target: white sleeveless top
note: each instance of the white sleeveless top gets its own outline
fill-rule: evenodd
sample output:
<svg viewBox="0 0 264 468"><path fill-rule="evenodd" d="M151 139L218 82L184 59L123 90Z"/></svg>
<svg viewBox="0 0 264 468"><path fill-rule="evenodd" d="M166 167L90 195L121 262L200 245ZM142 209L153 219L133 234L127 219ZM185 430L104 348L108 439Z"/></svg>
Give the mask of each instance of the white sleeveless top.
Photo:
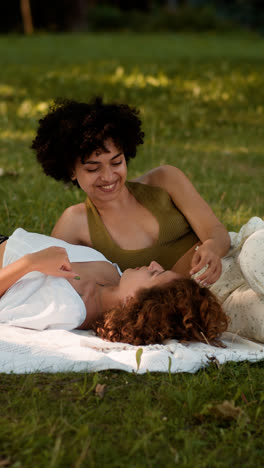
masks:
<svg viewBox="0 0 264 468"><path fill-rule="evenodd" d="M0 298L0 322L19 327L41 330L48 329L62 329L69 330L77 328L83 323L86 317L86 309L83 301L76 291L66 279L43 274L39 272L32 272L24 276L8 289L4 295ZM53 246L57 246L65 248L69 257L70 262L81 262L102 261L111 263L99 252L92 248L84 246L73 245L58 239L40 234L27 232L19 227L10 237L7 241L3 261L3 267L17 260L26 254L31 253ZM121 272L118 266L114 264L118 270L121 276Z"/></svg>

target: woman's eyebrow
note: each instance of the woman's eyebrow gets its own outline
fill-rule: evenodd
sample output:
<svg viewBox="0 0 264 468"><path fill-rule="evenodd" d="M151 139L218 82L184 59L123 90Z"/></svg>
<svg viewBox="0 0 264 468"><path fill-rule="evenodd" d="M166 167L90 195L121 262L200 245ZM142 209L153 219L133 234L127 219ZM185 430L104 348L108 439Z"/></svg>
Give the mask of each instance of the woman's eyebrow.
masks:
<svg viewBox="0 0 264 468"><path fill-rule="evenodd" d="M122 155L122 152L119 152L119 153L111 158L111 161L115 159L121 155Z"/></svg>
<svg viewBox="0 0 264 468"><path fill-rule="evenodd" d="M88 159L88 160L83 163L85 164L101 164L101 161L91 160ZM122 155L122 152L119 152L119 153L111 158L111 162L112 161L117 158L121 155Z"/></svg>

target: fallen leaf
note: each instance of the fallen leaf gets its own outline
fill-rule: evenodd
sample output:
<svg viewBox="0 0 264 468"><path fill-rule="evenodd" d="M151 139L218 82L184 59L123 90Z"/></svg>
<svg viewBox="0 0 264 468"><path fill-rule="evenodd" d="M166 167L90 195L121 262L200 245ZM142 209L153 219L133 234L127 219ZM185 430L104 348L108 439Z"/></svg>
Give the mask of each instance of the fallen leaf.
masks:
<svg viewBox="0 0 264 468"><path fill-rule="evenodd" d="M97 384L94 391L96 395L97 396L102 399L104 397L106 386L107 388L106 384Z"/></svg>
<svg viewBox="0 0 264 468"><path fill-rule="evenodd" d="M0 460L0 467L5 467L10 465L11 463L12 462L8 459L3 459L5 460Z"/></svg>
<svg viewBox="0 0 264 468"><path fill-rule="evenodd" d="M226 400L219 404L215 405L212 409L216 416L222 417L224 419L236 419L242 414L243 410L239 407L235 407L234 403L235 402Z"/></svg>
<svg viewBox="0 0 264 468"><path fill-rule="evenodd" d="M217 404L213 405L214 404L209 404L205 406L202 412L203 415L207 415L209 414L213 416L213 417L217 419L232 420L232 419L239 420L243 419L246 423L250 421L247 415L242 408L238 406L236 407L233 400L229 401L225 400L221 403Z"/></svg>
<svg viewBox="0 0 264 468"><path fill-rule="evenodd" d="M220 368L220 363L218 359L214 356L208 357L210 356L206 355L207 358L211 363L215 364L218 369Z"/></svg>

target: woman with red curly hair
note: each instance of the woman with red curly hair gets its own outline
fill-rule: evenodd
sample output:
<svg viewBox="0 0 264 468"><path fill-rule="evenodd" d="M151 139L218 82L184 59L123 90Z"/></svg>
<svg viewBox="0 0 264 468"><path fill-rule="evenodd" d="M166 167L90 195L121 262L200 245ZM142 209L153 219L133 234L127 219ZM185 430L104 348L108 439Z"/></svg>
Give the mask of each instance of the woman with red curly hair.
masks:
<svg viewBox="0 0 264 468"><path fill-rule="evenodd" d="M154 261L147 267L125 270L122 276L118 267L110 262L100 253L89 247L73 245L51 237L26 231L18 228L6 241L4 238L0 246L0 321L15 326L40 330L49 329L93 329L100 337L113 341L120 341L137 345L155 343L160 343L164 340L170 338L187 341L200 341L218 345L221 334L227 327L227 318L216 298L208 289L200 287L194 280L184 278L173 271L165 270Z"/></svg>
<svg viewBox="0 0 264 468"><path fill-rule="evenodd" d="M109 310L94 323L92 327L100 337L113 341L129 343L136 345L160 343L167 339L177 339L181 341L200 341L216 345L221 344L219 337L227 328L227 317L223 312L215 296L206 288L200 287L194 280L181 278L173 280L162 286L154 286L149 289L141 288L136 295L128 300L125 306L120 306ZM154 268L152 263L148 269Z"/></svg>

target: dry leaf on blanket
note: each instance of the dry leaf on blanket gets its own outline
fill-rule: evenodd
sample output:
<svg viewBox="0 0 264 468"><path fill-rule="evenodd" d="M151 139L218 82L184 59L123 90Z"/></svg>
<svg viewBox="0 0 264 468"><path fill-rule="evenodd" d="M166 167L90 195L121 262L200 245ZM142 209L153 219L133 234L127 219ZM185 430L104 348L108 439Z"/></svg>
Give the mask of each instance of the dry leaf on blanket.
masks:
<svg viewBox="0 0 264 468"><path fill-rule="evenodd" d="M104 397L106 386L107 388L106 384L97 384L94 391L96 395L97 396L102 399Z"/></svg>
<svg viewBox="0 0 264 468"><path fill-rule="evenodd" d="M222 403L216 404L215 405L211 404L205 405L205 406L202 412L203 415L207 415L209 414L213 416L214 418L218 419L233 420L231 419L239 420L243 419L246 423L250 421L248 416L247 415L241 407L236 407L233 400L229 401L225 399Z"/></svg>
<svg viewBox="0 0 264 468"><path fill-rule="evenodd" d="M221 367L219 360L214 356L210 356L210 357L207 355L206 354L207 359L213 364L215 364L218 369Z"/></svg>

